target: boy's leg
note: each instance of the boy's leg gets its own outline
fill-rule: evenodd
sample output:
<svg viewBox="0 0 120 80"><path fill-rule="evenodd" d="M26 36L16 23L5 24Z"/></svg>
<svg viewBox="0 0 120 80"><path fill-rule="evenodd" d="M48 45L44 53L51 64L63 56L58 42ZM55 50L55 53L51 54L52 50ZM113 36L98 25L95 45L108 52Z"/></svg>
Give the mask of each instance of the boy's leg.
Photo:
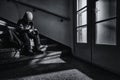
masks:
<svg viewBox="0 0 120 80"><path fill-rule="evenodd" d="M21 36L21 38L25 46L26 51L30 54L33 54L33 52L31 48L30 39L28 35L28 33L22 33Z"/></svg>

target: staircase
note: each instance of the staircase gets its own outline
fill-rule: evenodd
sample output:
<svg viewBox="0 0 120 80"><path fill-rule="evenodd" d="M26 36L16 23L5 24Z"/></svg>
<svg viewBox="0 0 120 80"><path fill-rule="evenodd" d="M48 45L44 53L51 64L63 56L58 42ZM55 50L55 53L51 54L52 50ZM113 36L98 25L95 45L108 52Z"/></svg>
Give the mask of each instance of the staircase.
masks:
<svg viewBox="0 0 120 80"><path fill-rule="evenodd" d="M33 56L24 56L17 58L18 55L19 56L20 53L18 53L15 55L17 57L14 58L15 57L11 58L7 59L9 58L2 59L0 60L0 64L5 64L12 63L16 62L14 63L24 61L28 60L26 61L30 60L29 61L36 59L39 59L41 62L49 60L53 60L57 58L60 58L62 56L70 55L70 48L53 40L46 37L42 35L40 35L41 44L44 45L48 45L48 47L46 53L47 54L37 54Z"/></svg>
<svg viewBox="0 0 120 80"><path fill-rule="evenodd" d="M40 35L41 44L44 45L48 45L47 52L47 54L44 59L50 59L57 58L63 56L70 55L71 51L70 48L60 43L49 38L42 35Z"/></svg>
<svg viewBox="0 0 120 80"><path fill-rule="evenodd" d="M6 64L15 62L28 60L39 59L43 59L43 57L46 61L46 59L50 59L57 58L63 56L72 54L71 53L71 49L68 47L58 42L51 39L40 34L40 40L42 45L48 45L48 47L46 53L47 54L38 54L34 56L27 56L19 57L19 53L20 55L19 51L15 53L17 53L18 54L14 55L15 51L13 48L5 48L5 49L1 47L4 46L0 44L0 64L5 64L6 62ZM12 26L16 27L17 25L16 24L9 21L5 19L1 18L0 19L1 21L5 21L6 22L8 26L11 26L14 27ZM12 56L16 56L15 57L5 58L11 56L12 55ZM0 25L0 30L3 29L3 27L2 29ZM3 58L5 59L2 59Z"/></svg>
<svg viewBox="0 0 120 80"><path fill-rule="evenodd" d="M64 52L65 55L66 53L65 54L66 49L68 52L70 49L70 48L56 41L44 36L40 34L40 38L42 46L43 45L48 45L47 51L60 51Z"/></svg>

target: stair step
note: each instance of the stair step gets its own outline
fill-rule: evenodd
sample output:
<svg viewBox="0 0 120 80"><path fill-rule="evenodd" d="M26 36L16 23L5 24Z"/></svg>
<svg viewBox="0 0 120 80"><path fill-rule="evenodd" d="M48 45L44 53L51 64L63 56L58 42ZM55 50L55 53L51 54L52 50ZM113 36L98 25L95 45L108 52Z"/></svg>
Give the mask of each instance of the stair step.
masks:
<svg viewBox="0 0 120 80"><path fill-rule="evenodd" d="M60 64L58 63L62 64L60 63L67 63L65 61L60 58L55 58L53 59L44 60L37 63L40 64L53 64L51 63L56 64Z"/></svg>
<svg viewBox="0 0 120 80"><path fill-rule="evenodd" d="M51 59L60 58L60 55L57 55L53 56L49 56L42 59L41 61L50 60Z"/></svg>
<svg viewBox="0 0 120 80"><path fill-rule="evenodd" d="M56 43L47 39L43 38L44 39L40 39L42 45L51 44L52 44Z"/></svg>
<svg viewBox="0 0 120 80"><path fill-rule="evenodd" d="M40 54L33 56L23 56L20 58L14 58L6 59L2 59L0 60L0 64L10 63L22 61L36 59L44 59L45 60L55 58L60 57L62 53L62 51L48 51L47 54Z"/></svg>
<svg viewBox="0 0 120 80"><path fill-rule="evenodd" d="M47 51L61 51L67 49L65 48L61 48L63 47L58 44L51 44L49 45L48 46Z"/></svg>
<svg viewBox="0 0 120 80"><path fill-rule="evenodd" d="M48 53L47 57L48 56L60 55L62 54L62 51L49 51L46 53Z"/></svg>

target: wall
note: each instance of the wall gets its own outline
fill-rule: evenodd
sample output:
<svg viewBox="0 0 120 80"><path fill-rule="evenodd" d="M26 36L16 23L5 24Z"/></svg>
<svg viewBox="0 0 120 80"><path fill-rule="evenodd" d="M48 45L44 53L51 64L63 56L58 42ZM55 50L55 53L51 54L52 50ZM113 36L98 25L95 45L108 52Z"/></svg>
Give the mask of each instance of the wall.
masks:
<svg viewBox="0 0 120 80"><path fill-rule="evenodd" d="M34 20L35 26L39 29L40 33L50 38L63 44L67 46L72 47L73 43L72 38L72 20L70 21L63 20L63 22L61 22L61 18L59 18L55 16L49 14L36 10L35 9L34 16ZM71 7L72 9L71 3L72 5L71 1L73 0L21 0L21 1L26 3L29 4L37 6L35 7L39 7L41 8L52 12L59 15L67 17L71 17L72 19L72 11ZM0 17L2 17L14 22L15 22L16 24L18 19L22 18L23 15L25 11L33 11L33 9L16 3L11 2L6 0L2 0L1 2L0 0L0 8L1 12L0 13Z"/></svg>

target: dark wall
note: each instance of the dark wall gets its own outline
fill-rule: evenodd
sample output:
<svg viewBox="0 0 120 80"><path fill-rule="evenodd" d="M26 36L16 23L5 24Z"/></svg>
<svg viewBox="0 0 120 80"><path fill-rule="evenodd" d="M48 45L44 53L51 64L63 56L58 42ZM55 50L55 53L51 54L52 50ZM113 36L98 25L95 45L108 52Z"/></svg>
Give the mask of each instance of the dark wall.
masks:
<svg viewBox="0 0 120 80"><path fill-rule="evenodd" d="M68 21L63 19L63 21L61 21L61 18L48 14L38 10L36 10L33 12L34 16L34 21L35 27L37 27L39 29L40 33L50 38L63 44L72 48L73 43L72 36L73 31L72 28L73 28L72 25L72 20ZM19 0L21 1L28 4L33 5L37 7L41 8L54 13L59 15L72 18L72 0ZM22 18L23 15L25 11L33 11L33 9L29 7L21 5L21 4L10 2L12 1L3 0L1 1L0 2L0 17L2 17L14 22L17 23L18 19Z"/></svg>
<svg viewBox="0 0 120 80"><path fill-rule="evenodd" d="M1 1L0 2L0 17L2 17L14 22L17 22L18 18L18 13L16 5L12 3L8 2L6 1L8 0L3 0Z"/></svg>

